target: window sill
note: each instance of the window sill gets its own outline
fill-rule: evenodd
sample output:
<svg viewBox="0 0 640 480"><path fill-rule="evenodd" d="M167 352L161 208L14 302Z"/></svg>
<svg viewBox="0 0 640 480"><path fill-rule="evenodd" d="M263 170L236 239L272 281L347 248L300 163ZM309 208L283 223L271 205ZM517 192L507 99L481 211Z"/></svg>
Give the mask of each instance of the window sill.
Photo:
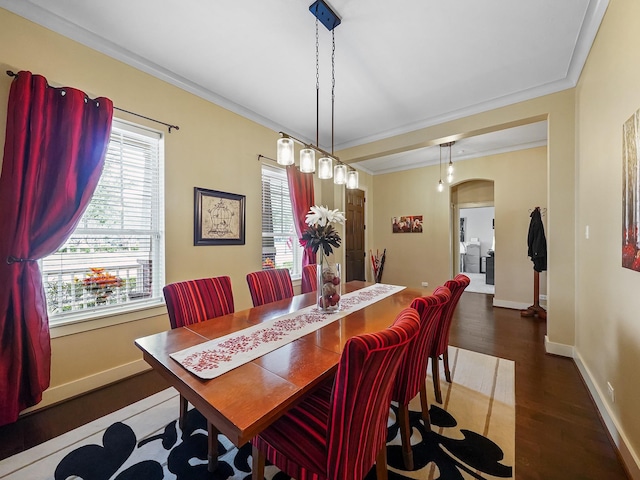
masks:
<svg viewBox="0 0 640 480"><path fill-rule="evenodd" d="M103 313L93 312L90 316L83 314L65 317L50 324L50 338L56 338L71 335L93 330L144 319L167 314L166 307L162 299L158 298L140 305L111 309L107 312Z"/></svg>

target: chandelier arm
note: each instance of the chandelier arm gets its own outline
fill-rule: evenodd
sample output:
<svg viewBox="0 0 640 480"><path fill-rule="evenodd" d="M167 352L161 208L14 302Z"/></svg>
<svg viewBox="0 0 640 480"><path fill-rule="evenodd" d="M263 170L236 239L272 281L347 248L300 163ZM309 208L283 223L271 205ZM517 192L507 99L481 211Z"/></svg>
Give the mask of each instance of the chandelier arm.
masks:
<svg viewBox="0 0 640 480"><path fill-rule="evenodd" d="M344 164L339 159L339 157L329 153L321 148L312 144L308 144L301 140L291 135L281 131L279 135L284 138L288 138L299 144L304 146L306 148L310 148L323 155L331 158L339 163Z"/></svg>

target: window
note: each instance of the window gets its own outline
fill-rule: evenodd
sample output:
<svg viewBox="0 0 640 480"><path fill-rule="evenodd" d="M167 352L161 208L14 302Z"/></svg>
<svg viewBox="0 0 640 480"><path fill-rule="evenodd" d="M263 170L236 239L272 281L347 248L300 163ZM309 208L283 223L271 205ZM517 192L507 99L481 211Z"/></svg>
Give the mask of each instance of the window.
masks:
<svg viewBox="0 0 640 480"><path fill-rule="evenodd" d="M289 268L292 277L300 277L301 269L302 250L295 229L286 173L284 169L262 165L262 269L277 268Z"/></svg>
<svg viewBox="0 0 640 480"><path fill-rule="evenodd" d="M164 246L162 161L163 153L162 134L114 119L104 167L98 186L88 207L73 234L57 252L41 260L42 274L51 326L77 319L84 319L103 313L120 313L150 304L157 304L162 298L161 288L164 284Z"/></svg>

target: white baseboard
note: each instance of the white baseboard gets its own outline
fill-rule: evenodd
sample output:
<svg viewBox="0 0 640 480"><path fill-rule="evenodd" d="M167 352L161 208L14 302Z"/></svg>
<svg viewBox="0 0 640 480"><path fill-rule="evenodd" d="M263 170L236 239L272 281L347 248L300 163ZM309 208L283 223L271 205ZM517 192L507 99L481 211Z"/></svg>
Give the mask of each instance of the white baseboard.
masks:
<svg viewBox="0 0 640 480"><path fill-rule="evenodd" d="M123 379L143 372L151 368L144 360L140 359L135 361L70 382L52 387L46 390L43 394L42 401L36 405L22 411L21 414L28 413L80 395Z"/></svg>
<svg viewBox="0 0 640 480"><path fill-rule="evenodd" d="M493 306L496 307L508 308L509 309L524 310L528 308L531 304L509 301L505 300L501 300L494 297L493 302Z"/></svg>
<svg viewBox="0 0 640 480"><path fill-rule="evenodd" d="M571 358L575 358L575 350L573 346L569 345L552 342L547 338L549 337L545 335L545 350L547 353L562 356Z"/></svg>
<svg viewBox="0 0 640 480"><path fill-rule="evenodd" d="M574 360L596 404L596 406L621 456L630 477L635 480L640 480L640 460L631 447L627 437L612 414L607 403L602 399L606 398L592 379L593 378L589 370L584 363L579 353L575 352Z"/></svg>

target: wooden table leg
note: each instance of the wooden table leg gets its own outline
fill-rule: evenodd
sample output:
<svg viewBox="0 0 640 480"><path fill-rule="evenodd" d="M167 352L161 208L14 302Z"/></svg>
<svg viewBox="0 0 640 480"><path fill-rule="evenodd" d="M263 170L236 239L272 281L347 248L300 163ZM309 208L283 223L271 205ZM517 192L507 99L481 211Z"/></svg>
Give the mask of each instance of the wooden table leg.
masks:
<svg viewBox="0 0 640 480"><path fill-rule="evenodd" d="M208 430L208 471L213 472L217 469L218 463L218 430L211 422L207 422Z"/></svg>

